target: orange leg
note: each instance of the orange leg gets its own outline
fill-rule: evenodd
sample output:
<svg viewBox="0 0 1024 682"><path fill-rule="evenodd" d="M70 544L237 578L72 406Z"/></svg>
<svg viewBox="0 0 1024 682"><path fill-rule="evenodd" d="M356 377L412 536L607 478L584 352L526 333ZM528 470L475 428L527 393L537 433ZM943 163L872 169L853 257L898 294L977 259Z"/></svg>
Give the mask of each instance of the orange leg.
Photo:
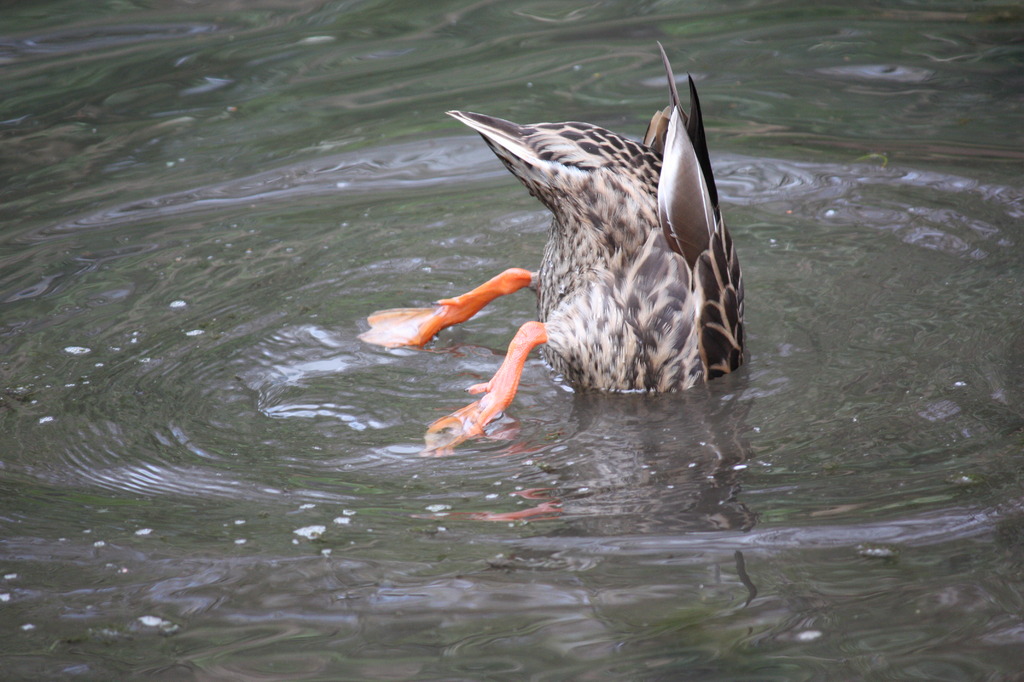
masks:
<svg viewBox="0 0 1024 682"><path fill-rule="evenodd" d="M542 500L537 506L513 512L446 512L429 515L414 514L413 518L434 519L446 518L504 522L525 521L535 520L540 521L557 519L561 515L562 507L561 501L546 494L551 488L533 488L526 490L510 493L528 500Z"/></svg>
<svg viewBox="0 0 1024 682"><path fill-rule="evenodd" d="M367 318L371 328L359 336L362 341L387 347L408 346L422 346L432 339L441 329L466 321L499 296L510 294L531 284L534 275L525 269L510 268L469 292L456 297L440 300L431 308L415 308L393 309L376 312Z"/></svg>
<svg viewBox="0 0 1024 682"><path fill-rule="evenodd" d="M472 437L483 435L483 427L505 409L513 400L518 387L524 365L528 355L532 349L548 340L546 329L543 323L532 321L522 325L511 342L505 359L490 381L472 386L468 390L471 394L485 393L481 399L431 424L426 434L427 448L424 454L444 454L456 445Z"/></svg>
<svg viewBox="0 0 1024 682"><path fill-rule="evenodd" d="M561 515L562 505L561 501L545 494L550 488L535 488L513 493L525 499L532 500L544 500L537 506L514 512L497 513L493 512L486 512L470 513L468 517L474 520L505 522L528 520L534 520L539 521L556 519Z"/></svg>

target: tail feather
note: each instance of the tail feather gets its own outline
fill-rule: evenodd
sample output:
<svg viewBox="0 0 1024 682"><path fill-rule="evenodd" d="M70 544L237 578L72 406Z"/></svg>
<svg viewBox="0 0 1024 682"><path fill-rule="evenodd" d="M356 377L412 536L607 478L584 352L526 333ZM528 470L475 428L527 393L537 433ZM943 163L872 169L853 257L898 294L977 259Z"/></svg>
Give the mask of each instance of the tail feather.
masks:
<svg viewBox="0 0 1024 682"><path fill-rule="evenodd" d="M532 162L539 160L536 148L523 142L529 133L525 127L500 118L469 112L464 112L452 110L446 113L479 133L489 143L505 150L523 161Z"/></svg>
<svg viewBox="0 0 1024 682"><path fill-rule="evenodd" d="M707 154L700 117L699 106L694 99L689 117L682 111L671 68L662 47L661 51L668 79L671 97L669 119L663 143L663 159L658 191L659 220L667 241L672 249L681 254L692 268L701 254L705 252L716 229L717 211L697 143L701 144L704 158ZM699 136L690 131L691 127L699 128ZM691 95L695 92L691 79Z"/></svg>

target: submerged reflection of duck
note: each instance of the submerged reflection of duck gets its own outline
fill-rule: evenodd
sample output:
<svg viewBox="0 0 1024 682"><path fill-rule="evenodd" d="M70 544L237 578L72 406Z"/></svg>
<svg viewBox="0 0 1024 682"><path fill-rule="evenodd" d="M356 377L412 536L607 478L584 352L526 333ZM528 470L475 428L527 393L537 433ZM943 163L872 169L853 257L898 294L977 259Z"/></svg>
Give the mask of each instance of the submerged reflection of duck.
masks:
<svg viewBox="0 0 1024 682"><path fill-rule="evenodd" d="M430 425L427 446L441 450L483 433L483 427L512 402L528 352L545 343L545 358L574 388L613 392L630 391L664 392L686 389L736 369L743 361L743 286L738 260L720 211L696 90L690 78L690 113L683 112L669 63L662 49L670 90L671 105L653 117L642 144L585 122L521 125L483 115L453 111L449 114L477 131L508 169L555 215L539 272L512 268L470 292L438 303L433 308L384 310L369 317L371 328L361 339L386 346L423 345L444 327L467 320L493 299L528 286L537 289L539 321L524 323L515 336L503 363L490 381L470 387L470 392L484 394L481 399Z"/></svg>
<svg viewBox="0 0 1024 682"><path fill-rule="evenodd" d="M608 396L600 394L581 394L574 402L571 421L575 429L571 437L572 466L566 467L559 488L565 532L574 535L653 535L730 530L750 530L756 523L756 513L745 505L740 498L742 476L749 465L750 448L744 436L748 428L746 418L753 402L734 395L722 396L710 388L675 396Z"/></svg>
<svg viewBox="0 0 1024 682"><path fill-rule="evenodd" d="M749 464L750 449L743 434L747 431L746 417L753 401L704 390L670 397L637 395L615 396L588 392L575 397L567 431L558 440L563 456L543 452L533 455L535 466L543 467L548 488L532 492L508 520L560 519L562 532L575 536L650 535L752 529L757 515L740 500L741 480ZM482 520L505 520L502 514L489 514ZM529 485L532 477L524 476L519 482Z"/></svg>
<svg viewBox="0 0 1024 682"><path fill-rule="evenodd" d="M750 464L751 451L744 434L750 430L746 418L754 403L739 392L724 393L710 387L670 396L614 395L591 392L576 394L564 429L550 445L531 445L518 440L499 452L499 457L515 456L520 462L516 477L517 490L507 496L479 502L474 511L446 512L442 516L494 522L530 522L557 521L551 535L574 537L674 537L682 534L751 530L757 523L757 513L745 505L741 496L743 478ZM730 381L726 390L739 388L738 382Z"/></svg>

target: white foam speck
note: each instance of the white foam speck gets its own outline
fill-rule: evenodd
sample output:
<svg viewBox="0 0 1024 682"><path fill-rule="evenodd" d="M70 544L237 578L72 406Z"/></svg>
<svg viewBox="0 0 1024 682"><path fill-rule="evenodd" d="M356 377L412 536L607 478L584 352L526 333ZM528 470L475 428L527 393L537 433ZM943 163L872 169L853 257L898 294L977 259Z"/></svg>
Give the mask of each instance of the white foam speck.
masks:
<svg viewBox="0 0 1024 682"><path fill-rule="evenodd" d="M796 637L797 641L805 642L809 642L814 641L822 637L823 633L817 630L808 630L797 633Z"/></svg>
<svg viewBox="0 0 1024 682"><path fill-rule="evenodd" d="M293 533L300 536L311 540L319 538L326 530L326 526L322 525L311 525L294 530Z"/></svg>

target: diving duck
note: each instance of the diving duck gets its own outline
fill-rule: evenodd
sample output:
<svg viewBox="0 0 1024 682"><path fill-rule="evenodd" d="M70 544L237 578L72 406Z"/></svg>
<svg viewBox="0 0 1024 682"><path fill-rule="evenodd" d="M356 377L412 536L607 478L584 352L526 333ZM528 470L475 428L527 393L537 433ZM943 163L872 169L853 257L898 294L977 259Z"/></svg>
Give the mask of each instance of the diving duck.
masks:
<svg viewBox="0 0 1024 682"><path fill-rule="evenodd" d="M689 77L690 111L683 112L668 57L661 48L670 94L670 105L655 114L641 143L588 123L572 122L523 125L480 114L450 110L448 114L478 132L510 172L554 214L539 271L510 268L470 292L439 301L431 308L385 310L369 316L370 329L360 339L387 347L424 345L441 329L465 321L497 297L528 287L537 290L538 320L524 323L513 338L503 363L490 380L467 389L482 399L432 423L427 432L428 450L446 449L477 435L513 401L528 353L541 343L547 364L576 390L669 392L686 389L735 370L743 361L743 284L738 258L721 213L695 85Z"/></svg>

